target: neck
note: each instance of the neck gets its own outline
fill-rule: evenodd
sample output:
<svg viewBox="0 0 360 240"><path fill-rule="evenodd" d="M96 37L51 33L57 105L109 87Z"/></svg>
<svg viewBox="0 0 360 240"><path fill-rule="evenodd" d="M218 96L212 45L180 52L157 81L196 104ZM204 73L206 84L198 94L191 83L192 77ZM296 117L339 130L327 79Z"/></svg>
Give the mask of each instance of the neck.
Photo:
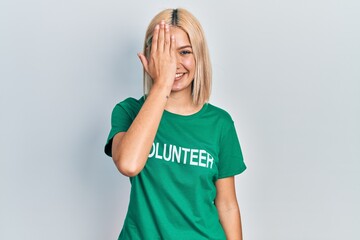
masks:
<svg viewBox="0 0 360 240"><path fill-rule="evenodd" d="M165 107L165 111L166 110L173 113L183 115L190 115L199 111L202 107L202 105L198 105L194 104L192 98L191 93L185 94L184 94L180 92L171 92L169 98Z"/></svg>

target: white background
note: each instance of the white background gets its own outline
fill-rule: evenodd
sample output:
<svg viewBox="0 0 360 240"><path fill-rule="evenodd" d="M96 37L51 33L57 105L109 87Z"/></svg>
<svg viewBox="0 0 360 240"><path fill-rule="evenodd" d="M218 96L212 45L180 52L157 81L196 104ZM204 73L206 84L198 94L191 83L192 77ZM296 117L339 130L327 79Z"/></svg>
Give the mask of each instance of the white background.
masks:
<svg viewBox="0 0 360 240"><path fill-rule="evenodd" d="M223 1L179 1L47 0L5 0L0 3L0 231L0 239L46 239L89 240L116 239L122 226L128 202L130 184L127 178L118 173L111 159L105 156L103 149L110 126L110 113L115 104L129 96L139 98L142 93L142 69L136 54L141 50L146 27L154 15L165 8L186 7L201 21L207 37L214 70L212 103L227 110L235 121L248 169L236 178L238 198L242 215L244 240L360 240L360 176L360 2L355 0L287 0L267 1L263 0Z"/></svg>

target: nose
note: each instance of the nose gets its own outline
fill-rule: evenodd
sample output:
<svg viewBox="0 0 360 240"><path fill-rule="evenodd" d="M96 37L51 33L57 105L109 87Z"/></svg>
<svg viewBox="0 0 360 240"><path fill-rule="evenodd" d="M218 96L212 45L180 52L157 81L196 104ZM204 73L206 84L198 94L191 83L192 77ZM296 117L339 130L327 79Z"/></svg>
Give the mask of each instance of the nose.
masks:
<svg viewBox="0 0 360 240"><path fill-rule="evenodd" d="M176 57L177 69L179 69L181 65L181 58L180 54L176 54Z"/></svg>

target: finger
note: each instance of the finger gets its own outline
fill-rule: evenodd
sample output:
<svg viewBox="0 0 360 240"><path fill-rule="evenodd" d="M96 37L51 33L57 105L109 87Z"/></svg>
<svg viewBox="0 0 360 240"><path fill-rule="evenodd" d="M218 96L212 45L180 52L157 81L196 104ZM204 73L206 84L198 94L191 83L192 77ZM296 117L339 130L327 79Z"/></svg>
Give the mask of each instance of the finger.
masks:
<svg viewBox="0 0 360 240"><path fill-rule="evenodd" d="M141 53L139 53L137 54L143 66L145 71L148 73L148 63L147 58Z"/></svg>
<svg viewBox="0 0 360 240"><path fill-rule="evenodd" d="M160 28L158 36L158 41L157 50L159 50L163 51L164 49L164 38L165 26L165 22L163 19L160 24Z"/></svg>
<svg viewBox="0 0 360 240"><path fill-rule="evenodd" d="M176 56L176 40L174 35L171 35L170 39L171 41L170 51L170 55L174 57Z"/></svg>
<svg viewBox="0 0 360 240"><path fill-rule="evenodd" d="M164 48L165 52L167 52L167 54L170 50L171 41L170 38L170 28L168 24L166 24L165 27L165 38L164 43L165 41Z"/></svg>
<svg viewBox="0 0 360 240"><path fill-rule="evenodd" d="M160 29L159 24L157 24L154 29L152 39L151 47L151 51L155 52L157 49L157 44L158 46L157 40L158 42L159 27Z"/></svg>

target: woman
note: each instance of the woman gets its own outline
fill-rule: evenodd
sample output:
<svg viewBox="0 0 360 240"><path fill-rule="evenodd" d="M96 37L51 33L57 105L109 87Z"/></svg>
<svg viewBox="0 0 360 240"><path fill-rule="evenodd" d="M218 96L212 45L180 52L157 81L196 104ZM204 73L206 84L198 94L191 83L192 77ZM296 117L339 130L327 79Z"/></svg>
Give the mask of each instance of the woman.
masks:
<svg viewBox="0 0 360 240"><path fill-rule="evenodd" d="M144 48L144 54L138 54L144 68L144 97L139 99L129 98L116 105L112 113L112 127L105 148L106 154L112 157L119 171L124 175L130 177L131 185L130 201L126 218L119 239L150 239L180 240L223 239L242 239L240 213L235 193L234 176L245 170L241 150L233 122L229 114L223 110L207 103L210 95L211 79L211 69L208 51L202 28L194 16L184 9L169 9L161 12L151 21L146 33Z"/></svg>

